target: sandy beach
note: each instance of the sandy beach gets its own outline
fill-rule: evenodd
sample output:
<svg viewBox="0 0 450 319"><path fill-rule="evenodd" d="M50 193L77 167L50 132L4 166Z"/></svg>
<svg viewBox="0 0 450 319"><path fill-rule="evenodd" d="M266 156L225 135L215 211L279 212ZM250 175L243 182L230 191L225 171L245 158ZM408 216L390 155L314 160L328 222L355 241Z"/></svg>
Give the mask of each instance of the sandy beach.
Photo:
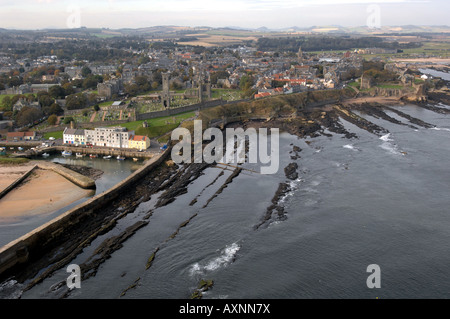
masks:
<svg viewBox="0 0 450 319"><path fill-rule="evenodd" d="M7 187L12 183L19 178L26 172L31 169L34 165L35 164L29 163L25 164L19 165L4 165L0 166L0 191L4 190Z"/></svg>
<svg viewBox="0 0 450 319"><path fill-rule="evenodd" d="M0 200L0 223L11 223L27 217L51 213L68 205L80 199L93 194L93 190L86 190L79 187L58 174L50 170L35 169L31 175L27 178L16 188L11 191ZM0 172L12 182L31 166L25 165L14 167L0 167ZM9 174L4 172L9 170Z"/></svg>

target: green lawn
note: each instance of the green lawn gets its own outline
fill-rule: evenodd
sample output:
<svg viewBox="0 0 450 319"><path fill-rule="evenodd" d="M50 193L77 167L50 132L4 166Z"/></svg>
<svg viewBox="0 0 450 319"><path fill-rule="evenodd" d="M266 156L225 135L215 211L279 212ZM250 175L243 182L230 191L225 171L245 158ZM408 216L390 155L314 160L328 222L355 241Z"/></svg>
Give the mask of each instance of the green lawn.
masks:
<svg viewBox="0 0 450 319"><path fill-rule="evenodd" d="M44 136L44 138L48 140L50 137L54 137L56 139L62 139L63 137L63 131L57 131L55 132L45 133Z"/></svg>
<svg viewBox="0 0 450 319"><path fill-rule="evenodd" d="M381 85L376 85L381 88L392 89L401 89L405 88L401 85L389 84L379 84Z"/></svg>
<svg viewBox="0 0 450 319"><path fill-rule="evenodd" d="M29 159L23 158L12 158L5 156L0 156L0 165L3 164L21 164L29 162Z"/></svg>
<svg viewBox="0 0 450 319"><path fill-rule="evenodd" d="M105 101L107 102L102 102L98 104L100 106L98 107L106 106L110 106L115 102L113 101Z"/></svg>
<svg viewBox="0 0 450 319"><path fill-rule="evenodd" d="M360 83L355 81L347 84L349 85L347 86L350 86L358 88L360 87Z"/></svg>
<svg viewBox="0 0 450 319"><path fill-rule="evenodd" d="M151 138L163 135L171 131L177 127L180 123L182 121L191 117L195 116L195 112L187 112L176 115L146 120L149 126L148 128L143 128L143 121L137 121L120 124L121 127L125 127L131 131L135 131L139 135L145 135Z"/></svg>

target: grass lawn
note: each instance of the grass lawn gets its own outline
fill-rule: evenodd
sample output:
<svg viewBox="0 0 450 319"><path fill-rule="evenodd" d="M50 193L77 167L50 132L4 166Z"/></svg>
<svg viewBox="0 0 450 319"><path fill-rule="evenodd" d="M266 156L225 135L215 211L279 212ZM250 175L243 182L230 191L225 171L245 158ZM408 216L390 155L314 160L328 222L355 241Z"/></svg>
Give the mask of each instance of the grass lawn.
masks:
<svg viewBox="0 0 450 319"><path fill-rule="evenodd" d="M107 102L102 102L98 104L100 106L98 107L106 106L110 106L115 102L113 101L105 101Z"/></svg>
<svg viewBox="0 0 450 319"><path fill-rule="evenodd" d="M381 88L392 89L401 89L405 88L401 85L389 84L383 84L379 85L376 85Z"/></svg>
<svg viewBox="0 0 450 319"><path fill-rule="evenodd" d="M5 164L21 164L29 162L29 159L25 158L12 158L5 156L0 156L0 165Z"/></svg>
<svg viewBox="0 0 450 319"><path fill-rule="evenodd" d="M360 83L355 81L347 84L349 85L347 86L350 86L358 88L360 87Z"/></svg>
<svg viewBox="0 0 450 319"><path fill-rule="evenodd" d="M50 137L54 137L56 139L62 139L63 137L63 131L55 131L57 132L52 132L46 133L44 134L44 138L48 140Z"/></svg>
<svg viewBox="0 0 450 319"><path fill-rule="evenodd" d="M142 125L144 121L137 121L120 124L120 126L125 127L131 131L135 131L137 135L145 135L151 138L157 137L165 134L169 132L178 127L181 121L191 117L195 116L195 112L187 112L176 115L146 120L149 126L150 127L144 128Z"/></svg>

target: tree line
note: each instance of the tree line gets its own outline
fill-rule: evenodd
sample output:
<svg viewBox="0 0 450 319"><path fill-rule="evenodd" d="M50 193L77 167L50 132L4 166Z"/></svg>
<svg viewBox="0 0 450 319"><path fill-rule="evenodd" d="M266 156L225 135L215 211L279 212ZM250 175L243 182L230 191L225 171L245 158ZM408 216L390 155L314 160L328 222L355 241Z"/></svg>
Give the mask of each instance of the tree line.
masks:
<svg viewBox="0 0 450 319"><path fill-rule="evenodd" d="M335 37L323 36L319 36L317 37L299 37L277 38L259 38L256 45L259 51L284 51L297 52L301 46L303 51L309 51L348 50L358 48L366 48L375 47L387 49L401 49L416 48L422 46L422 44L413 42L408 43L388 42L383 41L383 39L375 37L367 37L353 38L346 36Z"/></svg>

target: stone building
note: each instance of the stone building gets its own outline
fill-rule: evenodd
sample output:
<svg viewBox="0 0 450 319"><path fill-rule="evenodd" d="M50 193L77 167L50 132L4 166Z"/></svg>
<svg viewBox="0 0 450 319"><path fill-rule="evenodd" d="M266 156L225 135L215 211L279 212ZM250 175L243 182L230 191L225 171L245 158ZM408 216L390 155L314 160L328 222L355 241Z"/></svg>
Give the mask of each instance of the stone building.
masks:
<svg viewBox="0 0 450 319"><path fill-rule="evenodd" d="M375 84L375 80L370 76L363 74L362 78L361 76L361 81L360 88L361 90L365 89L369 89L373 87Z"/></svg>
<svg viewBox="0 0 450 319"><path fill-rule="evenodd" d="M98 96L107 99L111 99L114 94L119 95L123 90L124 89L123 84L123 80L121 79L112 79L103 83L99 83L97 86Z"/></svg>

